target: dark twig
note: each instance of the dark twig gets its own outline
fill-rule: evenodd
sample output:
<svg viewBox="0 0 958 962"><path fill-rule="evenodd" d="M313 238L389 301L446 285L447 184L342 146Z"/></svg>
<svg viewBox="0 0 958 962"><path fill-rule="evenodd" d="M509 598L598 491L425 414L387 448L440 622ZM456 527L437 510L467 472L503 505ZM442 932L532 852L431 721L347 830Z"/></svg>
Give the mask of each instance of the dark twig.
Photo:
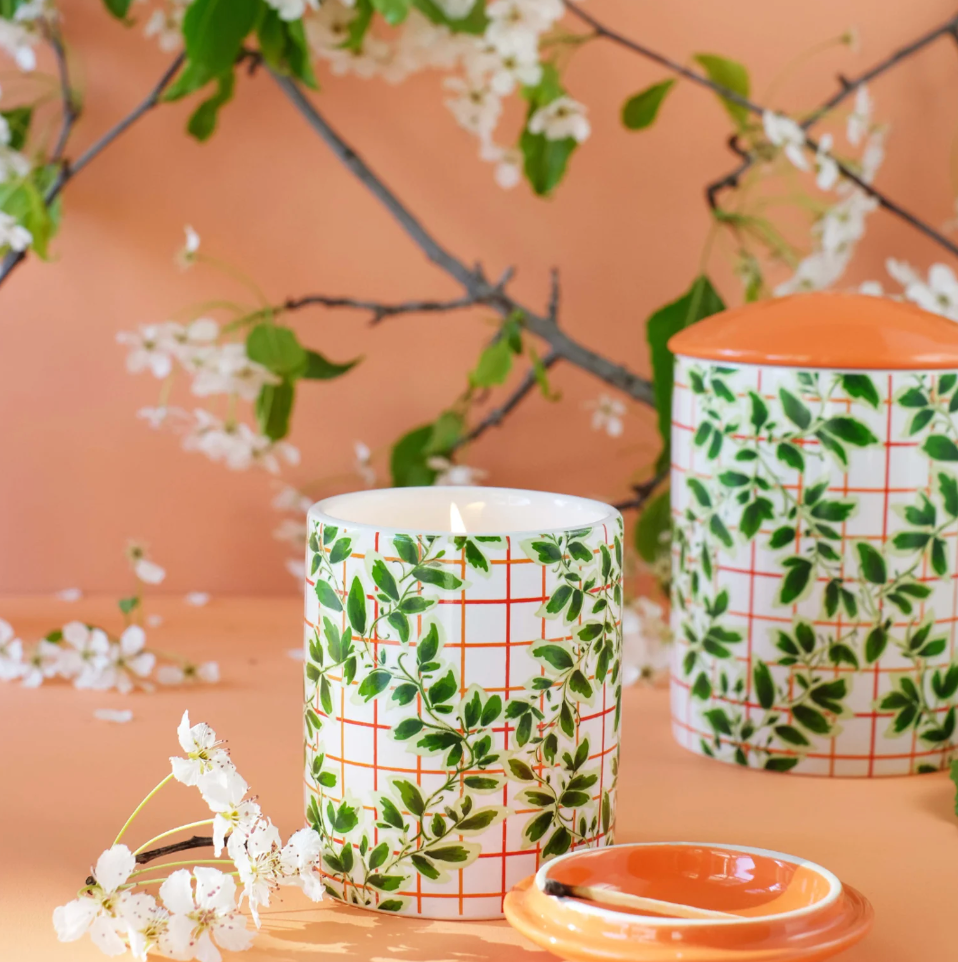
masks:
<svg viewBox="0 0 958 962"><path fill-rule="evenodd" d="M308 295L288 300L281 305L283 311L295 311L311 305L319 305L331 308L345 308L369 311L371 314L370 323L376 324L388 317L411 313L427 313L446 312L469 308L485 303L485 299L468 295L461 298L445 301L414 300L391 304L345 297L337 297L321 295Z"/></svg>
<svg viewBox="0 0 958 962"><path fill-rule="evenodd" d="M50 157L51 163L59 163L62 157L74 126L80 115L80 111L75 98L69 71L67 56L62 37L58 27L48 21L44 21L44 29L47 41L53 51L56 63L60 89L61 105L61 124L58 136Z"/></svg>
<svg viewBox="0 0 958 962"><path fill-rule="evenodd" d="M551 284L550 289L550 296L547 311L547 317L554 325L558 325L558 315L560 303L560 293L559 272L557 268L553 268L550 273Z"/></svg>
<svg viewBox="0 0 958 962"><path fill-rule="evenodd" d="M806 132L860 88L946 35L954 36L958 30L958 14L947 21L908 44L900 48L855 78L839 77L840 89L816 108L799 126ZM857 174L835 158L842 175L877 201L881 207L898 217L953 254L958 256L958 246L938 231L865 181ZM718 194L723 190L737 187L742 177L754 164L758 158L755 153L746 153L742 162L733 170L706 186L706 196L711 209L718 208ZM806 136L805 144L810 150L817 151L818 142ZM742 157L742 149L734 149Z"/></svg>
<svg viewBox="0 0 958 962"><path fill-rule="evenodd" d="M425 255L464 288L468 296L487 304L504 318L518 312L522 315L525 327L532 333L546 341L557 356L591 373L601 380L642 402L654 406L654 396L650 382L570 338L548 318L528 308L513 298L498 284L490 283L479 267L470 268L441 244L327 122L293 79L273 72L272 77L293 105L339 159L382 204Z"/></svg>
<svg viewBox="0 0 958 962"><path fill-rule="evenodd" d="M490 428L499 426L502 422L536 386L539 380L535 368L531 368L524 374L522 379L503 404L489 411L473 428L454 443L451 450L456 450L475 441ZM550 351L539 360L545 369L549 369L560 358L556 352Z"/></svg>
<svg viewBox="0 0 958 962"><path fill-rule="evenodd" d="M184 60L182 53L174 60L148 95L138 106L91 145L74 161L62 161L58 174L44 194L44 202L47 206L58 196L66 184L140 118L159 103L160 97L178 71ZM26 251L17 252L9 251L0 263L0 285L4 282L9 275L26 257Z"/></svg>
<svg viewBox="0 0 958 962"><path fill-rule="evenodd" d="M193 836L188 839L161 847L140 853L135 856L135 862L139 865L145 864L151 861L174 853L199 848L213 846L213 840L212 836ZM85 885L90 886L97 882L92 875L87 877Z"/></svg>
<svg viewBox="0 0 958 962"><path fill-rule="evenodd" d="M669 476L669 468L665 468L650 479L640 484L633 485L634 497L614 505L619 511L642 508L656 490Z"/></svg>

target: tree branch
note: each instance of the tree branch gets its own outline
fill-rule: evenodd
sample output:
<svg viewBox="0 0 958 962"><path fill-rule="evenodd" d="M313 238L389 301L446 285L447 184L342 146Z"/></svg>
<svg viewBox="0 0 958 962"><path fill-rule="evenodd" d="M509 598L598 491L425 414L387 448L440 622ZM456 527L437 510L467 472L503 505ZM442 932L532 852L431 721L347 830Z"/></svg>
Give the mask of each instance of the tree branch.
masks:
<svg viewBox="0 0 958 962"><path fill-rule="evenodd" d="M596 34L664 67L677 74L760 116L766 112L767 108L656 52L611 29L569 0L563 0L568 11L591 27ZM896 51L856 78L843 81L841 89L816 109L800 126L804 132L864 84L877 77L941 37L958 32L958 14L937 27ZM901 219L957 257L958 246L938 231L867 182L843 163L834 158L841 174L878 202L880 206ZM754 154L748 154L741 164L732 171L706 187L706 195L711 209L718 207L717 195L721 190L738 186L739 180L754 164L757 158ZM806 135L805 146L812 151L818 151L818 143ZM732 142L733 149L741 155L737 142Z"/></svg>
<svg viewBox="0 0 958 962"><path fill-rule="evenodd" d="M628 500L614 504L615 508L620 511L642 508L662 482L669 478L670 468L665 468L647 481L633 486L634 496Z"/></svg>
<svg viewBox="0 0 958 962"><path fill-rule="evenodd" d="M502 422L538 384L538 378L535 368L530 368L505 402L487 413L471 430L457 440L452 446L450 450L454 451L476 440L490 428L499 426ZM556 352L551 351L540 359L542 366L548 370L560 358Z"/></svg>
<svg viewBox="0 0 958 962"><path fill-rule="evenodd" d="M193 836L188 839L137 854L135 858L136 864L141 865L161 857L183 851L199 848L213 846L213 840L212 836ZM96 879L91 874L85 881L85 885L89 886L96 883Z"/></svg>
<svg viewBox="0 0 958 962"><path fill-rule="evenodd" d="M56 177L44 195L44 202L47 206L58 196L66 184L141 117L158 104L161 95L178 71L184 60L184 55L180 54L167 69L145 99L138 106L91 145L73 162L63 161ZM9 251L0 263L0 285L4 282L9 275L26 258L26 251L17 252Z"/></svg>
<svg viewBox="0 0 958 962"><path fill-rule="evenodd" d="M414 242L432 262L458 282L470 297L487 304L505 318L517 311L522 314L527 329L548 343L557 356L591 373L598 378L641 402L655 406L651 382L569 338L549 317L540 315L514 299L498 284L490 283L478 266L472 269L438 242L353 149L335 132L293 79L271 71L272 77L293 105L339 159L384 206Z"/></svg>
<svg viewBox="0 0 958 962"><path fill-rule="evenodd" d="M485 298L468 295L461 298L445 301L413 300L391 304L352 298L321 295L307 295L299 298L289 299L280 306L282 311L295 311L311 305L319 305L331 308L345 308L369 311L371 314L370 323L376 324L388 317L411 313L432 313L445 312L469 308L486 303Z"/></svg>
<svg viewBox="0 0 958 962"><path fill-rule="evenodd" d="M60 130L50 158L51 163L57 163L61 160L73 127L79 118L80 112L74 97L65 48L58 26L43 20L45 36L54 54L59 81L62 113Z"/></svg>

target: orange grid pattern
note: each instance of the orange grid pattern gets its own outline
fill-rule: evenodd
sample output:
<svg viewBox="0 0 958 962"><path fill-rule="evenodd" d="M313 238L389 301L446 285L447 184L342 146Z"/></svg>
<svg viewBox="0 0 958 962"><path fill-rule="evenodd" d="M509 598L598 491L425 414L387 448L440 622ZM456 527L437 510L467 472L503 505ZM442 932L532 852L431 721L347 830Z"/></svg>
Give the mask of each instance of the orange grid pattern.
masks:
<svg viewBox="0 0 958 962"><path fill-rule="evenodd" d="M453 596L439 597L436 605L416 618L408 648L414 648L425 627L423 619L438 620L445 633L441 655L458 669L461 697L472 684L479 684L485 696L499 693L505 705L509 696L525 691L530 677L544 671L530 656L533 644L569 642L583 617L575 625L530 615L546 602L559 582L549 569L524 556L512 538L503 537L501 546L484 544L491 570L487 581L466 565L465 550L447 552L440 562L453 568L465 585ZM380 843L378 796L388 791L390 778L409 778L428 796L430 779L445 779L440 755L425 759L388 735L398 720L411 715L413 704L399 708L384 695L368 704L352 701L340 675L327 674L333 689L333 716L325 716L317 691L310 705L325 725L307 741L306 803L314 795L322 805L347 798L370 815L366 824L370 849ZM527 784L504 780L500 802L513 812L476 839L484 847L476 861L463 869L449 871L450 882L435 884L412 870L404 888L380 897L402 897L410 900L403 912L433 917L484 918L501 916L503 898L516 882L538 870L543 840L530 848L522 836L524 825L538 811L515 797ZM612 726L617 702L607 682L593 695L593 708L583 703L573 752L582 737L590 740L589 768L599 767L596 806L612 779L611 763L619 748ZM343 527L339 534L353 537L352 554L341 563L341 583L348 587L370 548L391 563L401 559L380 551L380 533ZM320 793L307 772L313 756L324 751L327 766L338 773L336 788ZM313 587L315 580L307 577L305 633L307 651L320 619ZM508 752L515 723L503 718L489 729L496 747ZM379 636L378 627L371 638L377 658L381 647L394 652L403 646L398 639ZM605 838L601 826L585 845L601 844ZM486 768L481 774L506 775L503 766ZM375 595L366 595L375 619L379 613ZM410 815L393 792L391 796L404 817ZM613 534L603 527L605 544L612 548ZM349 836L355 848L364 823ZM516 572L522 573L522 590L515 591ZM340 630L348 626L345 610L340 616ZM539 694L540 711L546 707L544 692ZM481 657L479 664L468 658L471 652ZM535 765L540 775L549 766ZM341 883L342 876L324 872ZM447 794L442 804L456 800Z"/></svg>
<svg viewBox="0 0 958 962"><path fill-rule="evenodd" d="M713 659L711 674L713 689L710 703L699 703L691 697L691 684L683 676L681 662L687 650L676 605L673 609L674 646L672 680L672 720L675 737L684 747L700 752L700 740L710 743L715 734L700 712L717 702L745 711L747 717L763 709L752 697L752 664L757 657L772 665L782 655L774 646L776 627L789 628L797 616L821 629L833 629L837 635L856 627L871 627L872 622L849 620L840 607L834 618L822 617L821 589L830 579L819 576L810 599L783 609L771 603L784 572L768 558L760 558L760 549L777 523L767 524L733 560L721 553L713 574L713 590L729 589L731 603L725 617L729 626L744 632L744 655L735 644L732 659ZM949 747L919 747L916 733L896 738L885 737L884 730L895 713L877 711L874 704L889 690L893 677L914 670L889 648L875 664L859 670L844 664L822 670L857 684L852 694L867 687L866 705L859 703L841 723L842 730L828 740L828 750L799 753L786 745L776 745L775 755L803 755L796 771L829 775L898 775L912 773L917 760L939 765ZM922 440L900 440L903 425L897 422L894 398L905 384L913 384L914 372L872 374L882 393L881 409L868 424L881 443L881 453L851 482L850 474L865 452L849 450L849 466L842 472L829 458L830 494L879 498L880 507L861 500L857 517L866 516L873 527L849 533L849 521L841 521L842 549L850 550L853 541L869 541L881 550L893 533L894 507L912 503L919 492L932 490L932 477L909 476L909 467L926 459L909 457L908 450L916 451ZM709 462L690 441L698 425L697 398L683 378L688 363L682 358L677 366L673 411L672 511L674 517L681 517L686 476L709 481L730 465L722 454L717 462ZM926 559L914 580L950 594L946 610L935 610L935 629L948 628L949 650L928 663L946 665L954 658L958 617L958 534L948 531L943 537L954 540L952 571L944 580L929 569ZM737 398L747 397L750 388L767 401L778 403L777 389L791 371L742 366L738 370ZM721 696L715 685L724 663L743 665L747 684L743 697ZM803 493L803 474L789 472L783 487L800 500ZM851 408L851 399L839 397L830 399L829 415L846 414ZM903 629L915 623L891 608L892 628ZM786 670L790 695L794 688L794 669L772 669L776 679ZM935 595L921 601L915 617L921 622ZM810 450L821 447L816 439L795 442ZM754 434L734 433L736 440L757 440ZM846 550L841 551L841 576L846 577ZM794 541L795 554L801 550L801 534ZM724 519L730 533L737 530L731 519ZM858 476L874 472L874 484ZM948 705L933 710L937 716L945 715Z"/></svg>

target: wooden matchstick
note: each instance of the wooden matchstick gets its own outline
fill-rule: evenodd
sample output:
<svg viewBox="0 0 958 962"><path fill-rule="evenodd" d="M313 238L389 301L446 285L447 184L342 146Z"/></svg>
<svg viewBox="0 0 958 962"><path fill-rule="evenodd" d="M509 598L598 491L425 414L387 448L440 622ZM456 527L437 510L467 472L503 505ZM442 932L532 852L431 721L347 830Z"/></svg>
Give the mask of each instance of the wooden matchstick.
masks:
<svg viewBox="0 0 958 962"><path fill-rule="evenodd" d="M578 886L568 885L553 879L546 879L543 888L545 894L561 898L576 898L604 905L655 913L663 916L690 919L740 919L741 917L732 913L708 909L641 896L600 885L594 886Z"/></svg>

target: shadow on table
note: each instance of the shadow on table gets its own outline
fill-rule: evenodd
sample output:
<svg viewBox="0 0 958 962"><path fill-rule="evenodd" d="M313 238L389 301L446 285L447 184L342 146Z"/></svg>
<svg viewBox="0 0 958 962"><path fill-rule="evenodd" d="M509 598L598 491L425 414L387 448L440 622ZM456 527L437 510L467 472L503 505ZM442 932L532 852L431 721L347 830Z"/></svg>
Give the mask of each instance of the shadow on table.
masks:
<svg viewBox="0 0 958 962"><path fill-rule="evenodd" d="M278 908L262 912L262 927L249 957L250 962L258 958L285 962L320 953L366 962L537 962L553 959L518 934L504 921L480 922L431 920L394 916L353 908L327 899L323 903L303 908Z"/></svg>

